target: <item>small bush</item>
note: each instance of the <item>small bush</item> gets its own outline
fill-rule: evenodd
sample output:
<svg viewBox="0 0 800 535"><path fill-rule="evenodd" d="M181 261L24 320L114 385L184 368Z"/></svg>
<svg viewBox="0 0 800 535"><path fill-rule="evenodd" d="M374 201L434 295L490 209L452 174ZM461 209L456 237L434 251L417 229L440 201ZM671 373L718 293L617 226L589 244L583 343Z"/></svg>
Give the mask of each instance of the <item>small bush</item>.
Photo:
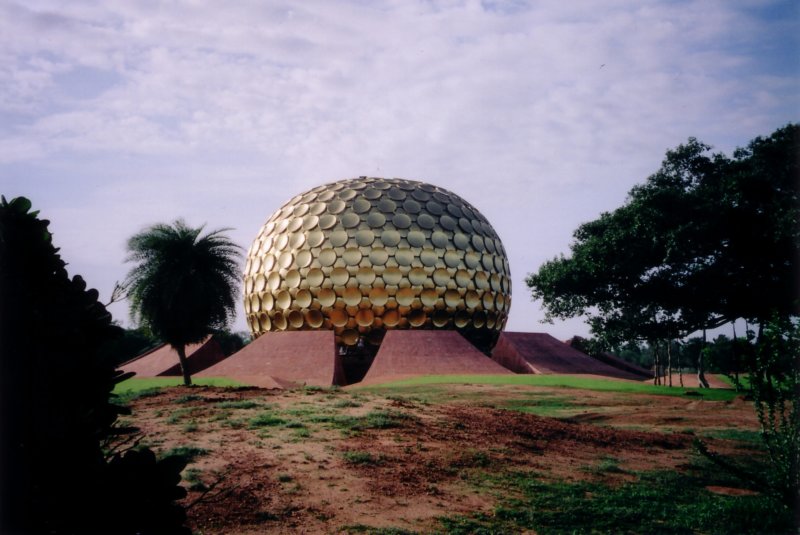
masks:
<svg viewBox="0 0 800 535"><path fill-rule="evenodd" d="M186 394L175 399L175 403L179 404L186 403L194 401L199 401L203 399L203 397L195 394Z"/></svg>
<svg viewBox="0 0 800 535"><path fill-rule="evenodd" d="M294 438L299 439L307 438L311 436L311 433L307 428L303 427L304 428L299 428L295 430L293 434Z"/></svg>
<svg viewBox="0 0 800 535"><path fill-rule="evenodd" d="M339 399L331 405L335 408L352 408L361 407L362 405L361 403L354 401L350 399Z"/></svg>
<svg viewBox="0 0 800 535"><path fill-rule="evenodd" d="M207 490L207 486L203 482L200 476L202 472L198 469L190 468L185 470L183 474L183 478L189 485L189 490L194 491L202 491Z"/></svg>
<svg viewBox="0 0 800 535"><path fill-rule="evenodd" d="M354 423L352 427L355 429L385 429L401 427L405 421L411 418L409 415L403 413L391 411L373 411L358 419Z"/></svg>
<svg viewBox="0 0 800 535"><path fill-rule="evenodd" d="M376 465L383 462L383 456L373 456L371 453L363 451L354 451L347 451L343 453L343 458L347 463L355 465Z"/></svg>
<svg viewBox="0 0 800 535"><path fill-rule="evenodd" d="M152 387L137 391L131 390L124 391L118 394L111 394L112 398L116 402L122 405L126 405L135 400L142 398L153 397L157 396L161 393L162 389L161 387Z"/></svg>
<svg viewBox="0 0 800 535"><path fill-rule="evenodd" d="M181 419L192 414L194 411L194 409L188 408L175 409L166 420L166 423L173 425L179 423Z"/></svg>
<svg viewBox="0 0 800 535"><path fill-rule="evenodd" d="M284 424L284 427L288 428L293 429L305 428L306 426L302 422L296 421L289 421Z"/></svg>
<svg viewBox="0 0 800 535"><path fill-rule="evenodd" d="M260 404L254 401L250 400L231 400L217 403L216 407L223 409L252 409L260 407Z"/></svg>
<svg viewBox="0 0 800 535"><path fill-rule="evenodd" d="M248 426L250 429L254 429L262 427L268 427L284 425L286 422L284 419L280 418L269 412L265 412L248 420Z"/></svg>
<svg viewBox="0 0 800 535"><path fill-rule="evenodd" d="M193 462L197 457L206 455L210 452L203 448L192 446L180 446L171 449L164 454L164 457L177 456L181 457L188 463Z"/></svg>

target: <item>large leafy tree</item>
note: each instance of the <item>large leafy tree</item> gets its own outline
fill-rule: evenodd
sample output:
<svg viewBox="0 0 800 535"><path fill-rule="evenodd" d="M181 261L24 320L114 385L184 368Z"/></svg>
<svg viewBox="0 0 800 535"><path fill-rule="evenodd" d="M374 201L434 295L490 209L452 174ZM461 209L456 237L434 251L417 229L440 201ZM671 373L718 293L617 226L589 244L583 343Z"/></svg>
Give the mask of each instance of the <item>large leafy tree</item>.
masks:
<svg viewBox="0 0 800 535"><path fill-rule="evenodd" d="M725 231L719 273L730 286L725 293L725 314L730 317L744 317L762 326L776 318L796 317L800 311L800 280L798 266L800 259L800 125L796 124L779 129L768 137L757 137L745 148L735 150L732 164L725 177L719 197L720 210L724 213Z"/></svg>
<svg viewBox="0 0 800 535"><path fill-rule="evenodd" d="M131 430L119 424L118 415L130 412L113 402L112 388L129 375L115 369L115 361L104 354L104 349L122 333L98 298L98 293L79 276L70 277L51 236L48 220L40 219L27 198L19 197L9 201L0 197L0 400L0 533L116 533L120 534L189 533L182 525L185 518L184 509L175 502L186 494L178 484L186 461L173 456L158 460L150 449L125 449L123 435Z"/></svg>
<svg viewBox="0 0 800 535"><path fill-rule="evenodd" d="M710 153L710 147L690 137L688 142L667 153L660 169L641 185L632 189L624 205L576 229L570 257L563 255L547 262L526 280L534 298L542 300L548 319L586 316L595 335L611 344L635 340L659 341L683 337L694 331L709 329L743 317L761 326L775 314L783 318L798 315L798 259L800 255L800 186L797 179L800 156L800 125L787 125L766 138L756 138L744 149L738 149L732 157Z"/></svg>
<svg viewBox="0 0 800 535"><path fill-rule="evenodd" d="M171 224L156 224L130 238L127 245L129 255L127 260L136 264L130 271L124 283L128 290L132 315L149 329L157 337L172 346L178 354L185 384L190 385L191 379L184 348L189 344L200 342L216 329L224 328L234 316L240 274L238 265L242 249L223 234L229 229L221 229L202 234L204 227L192 228L180 219Z"/></svg>

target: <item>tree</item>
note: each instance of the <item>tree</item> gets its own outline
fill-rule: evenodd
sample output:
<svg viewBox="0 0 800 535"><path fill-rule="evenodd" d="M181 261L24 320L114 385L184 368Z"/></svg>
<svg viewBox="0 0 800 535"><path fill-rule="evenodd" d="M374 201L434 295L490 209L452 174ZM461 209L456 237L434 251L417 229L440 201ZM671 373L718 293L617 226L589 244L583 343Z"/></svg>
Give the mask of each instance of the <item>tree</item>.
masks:
<svg viewBox="0 0 800 535"><path fill-rule="evenodd" d="M798 315L798 260L800 256L800 185L796 179L800 160L800 125L787 125L766 138L755 138L746 149L738 149L732 158L710 152L710 147L691 137L688 142L667 153L660 169L643 184L633 188L622 207L576 229L570 257L561 256L547 262L526 280L534 298L542 300L548 319L586 315L594 335L613 346L625 341L643 341L671 348L666 342L743 318L762 325L775 313L784 318ZM698 376L703 384L703 351L698 352Z"/></svg>
<svg viewBox="0 0 800 535"><path fill-rule="evenodd" d="M118 424L118 415L130 412L112 402L114 384L131 376L117 370L114 361L103 357L100 350L122 333L98 298L98 291L88 288L81 276L69 277L64 263L53 244L48 221L39 219L29 200L20 197L7 202L4 197L0 201L0 408L0 533L183 533L184 509L174 502L186 494L178 484L185 461L172 457L158 460L149 449L120 451L104 447L125 431Z"/></svg>
<svg viewBox="0 0 800 535"><path fill-rule="evenodd" d="M226 356L231 355L237 352L250 342L250 340L247 333L237 332L232 332L225 330L216 330L213 334L215 340L219 343L222 350Z"/></svg>
<svg viewBox="0 0 800 535"><path fill-rule="evenodd" d="M127 275L124 285L128 288L132 316L150 329L155 336L173 347L178 354L185 385L192 384L185 352L186 345L200 342L215 330L224 328L235 315L235 302L238 291L240 248L223 234L227 229L216 230L201 236L204 227L190 228L180 219L171 225L156 224L130 238L127 245L129 254L127 261L137 263Z"/></svg>
<svg viewBox="0 0 800 535"><path fill-rule="evenodd" d="M160 345L158 341L145 329L141 327L133 329L122 329L122 335L103 345L100 352L103 358L109 359L117 365L122 364L135 357Z"/></svg>
<svg viewBox="0 0 800 535"><path fill-rule="evenodd" d="M725 254L721 256L719 274L730 287L726 292L726 315L731 318L744 318L762 327L776 319L800 315L800 280L798 268L800 257L800 126L796 124L779 129L766 138L757 137L744 148L736 149L730 170L725 175L719 203L724 216L724 238Z"/></svg>

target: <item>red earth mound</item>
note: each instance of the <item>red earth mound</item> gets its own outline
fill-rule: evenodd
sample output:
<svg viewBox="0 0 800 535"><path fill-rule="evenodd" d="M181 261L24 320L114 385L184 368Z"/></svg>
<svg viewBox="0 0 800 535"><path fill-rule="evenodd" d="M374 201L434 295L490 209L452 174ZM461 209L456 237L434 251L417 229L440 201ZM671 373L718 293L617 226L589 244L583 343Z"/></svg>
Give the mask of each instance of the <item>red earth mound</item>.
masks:
<svg viewBox="0 0 800 535"><path fill-rule="evenodd" d="M164 344L156 348L122 364L119 368L125 372L135 372L137 377L176 376L181 375L178 353L170 346ZM211 366L225 359L225 355L217 341L210 337L201 343L188 345L185 349L190 374L194 375Z"/></svg>
<svg viewBox="0 0 800 535"><path fill-rule="evenodd" d="M341 360L336 351L333 331L292 331L290 332L271 332L265 333L227 359L203 371L197 376L220 377L227 377L252 385L270 388L293 384L319 386L343 385L345 381Z"/></svg>
<svg viewBox="0 0 800 535"><path fill-rule="evenodd" d="M511 374L509 370L494 362L478 350L456 331L408 330L387 331L379 350L363 382L372 383L383 381L389 378L394 378L418 375L477 374Z"/></svg>
<svg viewBox="0 0 800 535"><path fill-rule="evenodd" d="M502 332L498 342L492 353L492 359L509 369L517 373L534 374L590 374L623 379L642 380L640 375L613 367L597 360L544 333Z"/></svg>

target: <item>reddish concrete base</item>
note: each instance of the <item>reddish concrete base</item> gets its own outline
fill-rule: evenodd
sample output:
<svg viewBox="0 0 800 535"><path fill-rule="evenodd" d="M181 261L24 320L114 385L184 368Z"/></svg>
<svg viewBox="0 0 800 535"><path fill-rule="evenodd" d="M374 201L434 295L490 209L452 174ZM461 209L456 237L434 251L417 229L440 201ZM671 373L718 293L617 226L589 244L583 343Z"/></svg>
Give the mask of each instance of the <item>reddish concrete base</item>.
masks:
<svg viewBox="0 0 800 535"><path fill-rule="evenodd" d="M334 335L333 331L292 331L264 333L237 353L198 374L201 377L226 377L256 386L271 387L301 384L317 386L327 386L344 384L345 380L341 360L336 351Z"/></svg>
<svg viewBox="0 0 800 535"><path fill-rule="evenodd" d="M516 373L529 374L590 374L625 379L642 380L641 376L627 371L621 370L599 361L544 333L502 332L499 340L492 353L493 360Z"/></svg>
<svg viewBox="0 0 800 535"><path fill-rule="evenodd" d="M122 364L119 368L125 372L135 372L137 377L178 376L182 375L177 352L171 347L165 344ZM218 342L209 337L202 343L189 345L185 349L190 374L194 375L226 358Z"/></svg>
<svg viewBox="0 0 800 535"><path fill-rule="evenodd" d="M456 331L432 330L393 330L387 332L372 364L364 379L363 383L374 383L389 379L397 379L405 377L423 375L480 374L509 374L510 372L481 353Z"/></svg>

